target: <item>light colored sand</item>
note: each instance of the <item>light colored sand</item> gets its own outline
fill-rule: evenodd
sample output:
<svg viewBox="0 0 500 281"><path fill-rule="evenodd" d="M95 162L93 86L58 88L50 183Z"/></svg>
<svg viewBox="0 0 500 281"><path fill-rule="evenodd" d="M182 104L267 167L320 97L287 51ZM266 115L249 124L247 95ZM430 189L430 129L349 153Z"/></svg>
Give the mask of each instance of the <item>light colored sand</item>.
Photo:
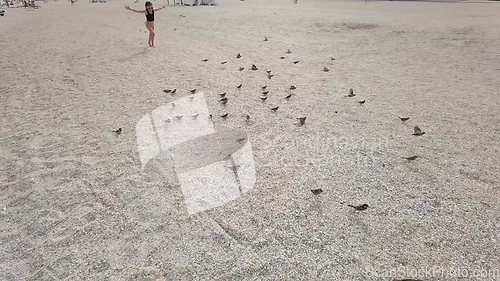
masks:
<svg viewBox="0 0 500 281"><path fill-rule="evenodd" d="M100 4L58 2L44 3L39 11L11 10L0 21L0 92L1 96L0 161L0 280L101 279L185 279L226 280L255 279L366 280L365 266L381 270L406 266L410 269L433 267L500 270L498 239L499 228L500 52L500 5L493 3L437 3L300 1L297 6L288 1L247 0L243 2L224 0L216 7L172 7L157 13L157 48L147 48L143 16L125 11L122 1ZM247 131L252 143L258 179L253 190L235 201L201 214L188 216L178 186L166 187L164 181L141 170L134 126L143 115L175 98L161 91L175 86L182 97L193 87L205 92L213 116L223 113L216 100L216 92L229 91L228 120L214 118L215 127ZM268 84L271 92L265 105L258 100L260 84ZM369 210L356 214L348 204L369 203ZM290 85L298 86L288 103L282 98ZM428 133L419 138L410 135L415 124ZM254 62L261 71L237 71L238 66L250 67ZM308 189L321 186L325 193L315 197ZM297 116L307 116L306 126L296 127ZM422 156L410 164L400 158L416 154ZM249 113L256 124L247 126L242 115ZM118 138L109 131L121 126L124 131ZM270 69L276 76L268 81L263 70ZM282 106L275 115L267 109L274 104ZM353 87L357 97L342 98ZM398 115L412 118L404 124L399 121ZM424 280L451 280L438 275ZM279 59L289 48L293 52L284 60ZM239 93L234 86L244 83ZM362 107L356 101L367 99ZM321 72L326 65L331 72Z"/></svg>

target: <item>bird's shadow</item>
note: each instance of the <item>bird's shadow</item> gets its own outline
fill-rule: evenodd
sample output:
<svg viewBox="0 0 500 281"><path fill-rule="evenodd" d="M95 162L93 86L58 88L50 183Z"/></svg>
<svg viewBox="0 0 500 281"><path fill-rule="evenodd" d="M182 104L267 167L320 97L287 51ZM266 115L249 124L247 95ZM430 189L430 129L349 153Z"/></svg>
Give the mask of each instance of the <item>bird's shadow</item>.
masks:
<svg viewBox="0 0 500 281"><path fill-rule="evenodd" d="M127 62L142 56L147 54L147 53L150 48L148 47L144 47L143 50L140 51L132 54L123 58L118 59L118 62Z"/></svg>

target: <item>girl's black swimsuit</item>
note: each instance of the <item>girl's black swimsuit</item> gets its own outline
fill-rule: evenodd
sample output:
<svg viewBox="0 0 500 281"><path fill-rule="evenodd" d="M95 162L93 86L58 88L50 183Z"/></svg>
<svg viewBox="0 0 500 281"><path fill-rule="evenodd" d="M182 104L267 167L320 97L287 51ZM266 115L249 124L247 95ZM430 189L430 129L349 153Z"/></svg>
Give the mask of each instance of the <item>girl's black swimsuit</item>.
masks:
<svg viewBox="0 0 500 281"><path fill-rule="evenodd" d="M150 14L149 12L146 8L146 18L148 22L153 22L154 20L154 10L150 11L152 12Z"/></svg>

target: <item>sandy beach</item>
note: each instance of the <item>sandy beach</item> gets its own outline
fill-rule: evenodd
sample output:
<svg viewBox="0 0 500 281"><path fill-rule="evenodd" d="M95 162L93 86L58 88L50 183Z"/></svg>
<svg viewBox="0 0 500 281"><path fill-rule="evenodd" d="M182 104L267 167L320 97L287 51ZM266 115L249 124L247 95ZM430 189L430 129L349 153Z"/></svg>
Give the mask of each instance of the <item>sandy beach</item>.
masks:
<svg viewBox="0 0 500 281"><path fill-rule="evenodd" d="M220 0L216 6L169 6L155 15L156 47L148 47L144 16L124 10L124 4L140 10L145 2L115 1L104 3L38 2L40 9L8 8L0 21L0 280L389 280L409 278L424 280L500 280L500 172L500 2L456 2L452 3L300 0L295 6L291 0ZM205 211L190 213L186 206L186 186L143 167L138 121L155 109L189 97L192 88L204 98L209 112L214 131L235 130L246 133L246 144L255 167L255 183L239 197ZM198 129L180 124L179 131L196 133ZM220 105L220 92L227 92L228 104ZM261 101L263 84L268 87L267 101ZM347 205L369 205L361 212ZM413 136L415 125L426 134ZM296 117L307 117L302 127ZM345 97L352 87L355 97ZM419 156L411 162L402 157ZM174 95L162 91L176 88ZM158 8L164 1L152 1ZM121 135L111 132L122 127ZM187 154L186 161L198 158ZM310 189L322 189L318 195Z"/></svg>

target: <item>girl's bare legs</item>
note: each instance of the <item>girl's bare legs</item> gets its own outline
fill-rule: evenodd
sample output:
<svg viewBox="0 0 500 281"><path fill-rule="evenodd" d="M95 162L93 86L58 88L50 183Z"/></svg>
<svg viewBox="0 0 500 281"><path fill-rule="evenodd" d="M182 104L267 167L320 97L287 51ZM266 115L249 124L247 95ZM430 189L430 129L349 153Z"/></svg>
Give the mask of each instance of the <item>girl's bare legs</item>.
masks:
<svg viewBox="0 0 500 281"><path fill-rule="evenodd" d="M153 48L154 46L154 36L155 38L154 24L152 24L151 27L152 32L151 35L152 33L151 38L151 44Z"/></svg>
<svg viewBox="0 0 500 281"><path fill-rule="evenodd" d="M148 43L150 47L154 47L154 25L147 22L146 21L146 26L149 32L149 38Z"/></svg>

